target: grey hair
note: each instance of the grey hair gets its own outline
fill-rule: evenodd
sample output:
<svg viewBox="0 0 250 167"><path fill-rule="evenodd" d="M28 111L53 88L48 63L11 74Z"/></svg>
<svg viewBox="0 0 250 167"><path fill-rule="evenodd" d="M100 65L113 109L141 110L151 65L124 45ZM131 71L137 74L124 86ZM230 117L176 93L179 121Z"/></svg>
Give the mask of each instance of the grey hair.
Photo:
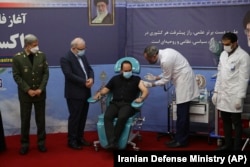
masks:
<svg viewBox="0 0 250 167"><path fill-rule="evenodd" d="M32 44L34 42L38 41L38 39L35 35L31 34L27 34L24 38L24 43L25 47L28 45Z"/></svg>
<svg viewBox="0 0 250 167"><path fill-rule="evenodd" d="M147 46L144 50L144 54L148 55L146 56L148 57L152 57L158 54L159 50L156 46L151 45Z"/></svg>
<svg viewBox="0 0 250 167"><path fill-rule="evenodd" d="M85 40L79 37L76 38L72 40L70 46L71 44L71 48L76 47L80 42L81 44L81 42L85 44Z"/></svg>

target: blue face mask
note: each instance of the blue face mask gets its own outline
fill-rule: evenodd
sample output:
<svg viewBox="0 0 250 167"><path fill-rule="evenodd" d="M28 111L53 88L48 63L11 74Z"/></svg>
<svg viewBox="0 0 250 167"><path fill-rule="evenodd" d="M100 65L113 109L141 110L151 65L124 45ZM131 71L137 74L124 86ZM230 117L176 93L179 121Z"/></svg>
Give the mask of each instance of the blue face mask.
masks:
<svg viewBox="0 0 250 167"><path fill-rule="evenodd" d="M78 51L77 55L81 57L85 55L85 50L78 50Z"/></svg>
<svg viewBox="0 0 250 167"><path fill-rule="evenodd" d="M128 72L123 72L123 77L127 79L129 79L132 75L132 71Z"/></svg>

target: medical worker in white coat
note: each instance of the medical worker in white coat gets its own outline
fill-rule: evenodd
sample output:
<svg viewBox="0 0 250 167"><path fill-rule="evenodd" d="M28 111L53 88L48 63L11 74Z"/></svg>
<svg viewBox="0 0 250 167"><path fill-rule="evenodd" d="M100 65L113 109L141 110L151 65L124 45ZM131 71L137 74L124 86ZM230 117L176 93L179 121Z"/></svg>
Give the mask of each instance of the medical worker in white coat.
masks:
<svg viewBox="0 0 250 167"><path fill-rule="evenodd" d="M199 96L199 92L198 85L196 81L194 72L186 59L182 54L175 50L170 48L165 48L167 49L160 50L155 46L147 46L144 51L144 57L150 64L154 64L159 63L163 72L160 76L155 76L151 74L146 75L145 78L151 82L144 81L145 86L148 87L160 86L164 85L170 81L174 84L175 88L176 96L177 110L176 133L173 140L166 143L168 147L174 148L187 146L188 142L189 130L189 109L191 101Z"/></svg>
<svg viewBox="0 0 250 167"><path fill-rule="evenodd" d="M225 144L217 149L218 151L223 150L241 150L242 126L241 114L243 111L243 102L246 95L248 85L249 81L250 71L250 58L247 52L245 51L238 45L237 36L236 34L229 32L223 35L222 39L222 43L224 47L224 50L221 54L218 67L218 72L213 94L212 101L216 108L220 112L223 123L223 127L225 140ZM234 125L235 133L234 142L233 144L232 129L232 125Z"/></svg>

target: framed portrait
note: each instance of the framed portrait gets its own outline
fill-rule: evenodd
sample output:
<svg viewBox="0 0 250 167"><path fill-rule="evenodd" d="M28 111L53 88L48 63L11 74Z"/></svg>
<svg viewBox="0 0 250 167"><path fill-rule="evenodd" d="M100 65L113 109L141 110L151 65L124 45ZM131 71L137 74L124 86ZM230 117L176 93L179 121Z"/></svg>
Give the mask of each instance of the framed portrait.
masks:
<svg viewBox="0 0 250 167"><path fill-rule="evenodd" d="M115 3L114 1L116 0L88 0L89 21L89 25L94 26L109 26L114 25L114 20L115 14L114 9Z"/></svg>

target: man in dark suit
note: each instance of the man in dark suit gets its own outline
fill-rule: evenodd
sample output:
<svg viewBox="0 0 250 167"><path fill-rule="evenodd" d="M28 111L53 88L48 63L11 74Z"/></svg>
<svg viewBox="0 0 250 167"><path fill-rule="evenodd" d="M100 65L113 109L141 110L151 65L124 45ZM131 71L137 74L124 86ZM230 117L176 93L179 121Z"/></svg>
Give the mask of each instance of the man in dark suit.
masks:
<svg viewBox="0 0 250 167"><path fill-rule="evenodd" d="M87 60L85 53L86 45L83 39L78 37L74 39L71 43L71 48L65 56L61 58L60 62L63 73L65 77L65 96L67 103L69 112L68 125L68 146L73 149L78 149L78 150L82 149L82 146L88 146L91 144L83 138L84 132L89 107L89 103L87 101L88 98L91 97L91 88L94 83L94 72Z"/></svg>
<svg viewBox="0 0 250 167"><path fill-rule="evenodd" d="M94 3L96 7L97 13L97 15L93 18L92 19L91 23L96 24L113 24L113 17L111 13L110 14L108 10L109 0L94 0Z"/></svg>
<svg viewBox="0 0 250 167"><path fill-rule="evenodd" d="M5 149L6 151L6 145L4 133L3 124L1 113L1 110L0 112L0 152L4 151Z"/></svg>
<svg viewBox="0 0 250 167"><path fill-rule="evenodd" d="M46 91L46 87L48 80L49 76L49 72L48 65L45 54L39 50L38 44L38 40L36 36L32 34L29 34L24 37L24 50L16 54L13 58L13 63L12 67L14 79L18 86L18 94L20 103L21 125L21 148L19 154L23 155L28 153L29 145L29 140L30 120L32 108L32 105L34 105L35 111L35 117L37 128L38 141L37 141L39 152L46 152L45 141L46 136L45 127L45 109Z"/></svg>

